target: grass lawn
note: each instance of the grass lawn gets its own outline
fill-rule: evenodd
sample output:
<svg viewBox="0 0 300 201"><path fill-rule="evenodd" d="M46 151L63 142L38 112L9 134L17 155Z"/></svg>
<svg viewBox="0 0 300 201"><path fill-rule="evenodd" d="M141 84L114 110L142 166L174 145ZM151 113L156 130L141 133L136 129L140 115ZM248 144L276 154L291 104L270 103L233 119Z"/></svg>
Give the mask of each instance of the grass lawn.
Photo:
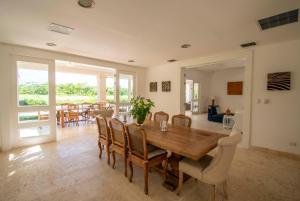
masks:
<svg viewBox="0 0 300 201"><path fill-rule="evenodd" d="M71 103L78 104L86 102L89 103L96 103L97 101L97 96L85 96L67 95L56 95L56 104L59 105L65 103ZM19 97L19 101L20 105L48 105L48 95L40 95L24 94L20 94ZM114 96L106 96L107 103L108 102L113 102L114 98ZM126 94L125 96L121 96L120 99L121 102L127 102L125 101L129 98L128 97Z"/></svg>

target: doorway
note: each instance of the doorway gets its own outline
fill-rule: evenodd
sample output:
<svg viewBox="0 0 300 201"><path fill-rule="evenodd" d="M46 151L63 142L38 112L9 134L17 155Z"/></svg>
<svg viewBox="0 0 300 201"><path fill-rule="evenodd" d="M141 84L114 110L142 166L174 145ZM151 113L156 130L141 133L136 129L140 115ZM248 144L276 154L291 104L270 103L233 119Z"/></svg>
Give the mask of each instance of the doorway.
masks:
<svg viewBox="0 0 300 201"><path fill-rule="evenodd" d="M200 90L199 83L194 81L195 80L186 79L185 82L185 113L188 115L195 114L199 113L199 106L200 102L199 97Z"/></svg>
<svg viewBox="0 0 300 201"><path fill-rule="evenodd" d="M227 64L233 67L244 66L243 95L242 102L243 104L242 109L236 113L239 117L239 121L241 126L239 129L243 132L243 137L240 146L248 148L250 144L250 133L251 111L251 94L252 70L252 62L253 54L250 50L249 52L238 52L235 54L223 55L219 55L212 57L206 58L188 66L183 66L181 69L181 99L180 110L183 114L185 110L185 80L189 78L186 75L186 71L191 70L196 68L199 70L209 71L217 66L221 69L228 68ZM208 93L204 90L206 81L198 85L202 88L201 93L201 98L200 111L208 111L207 106L212 103L212 99L217 98L217 102L219 97L213 97ZM208 76L204 75L202 78L204 81ZM207 115L206 117L201 119L208 119ZM235 64L242 64L243 65L237 65ZM211 125L206 126L210 127ZM192 74L195 75L195 73ZM226 84L227 87L227 81Z"/></svg>

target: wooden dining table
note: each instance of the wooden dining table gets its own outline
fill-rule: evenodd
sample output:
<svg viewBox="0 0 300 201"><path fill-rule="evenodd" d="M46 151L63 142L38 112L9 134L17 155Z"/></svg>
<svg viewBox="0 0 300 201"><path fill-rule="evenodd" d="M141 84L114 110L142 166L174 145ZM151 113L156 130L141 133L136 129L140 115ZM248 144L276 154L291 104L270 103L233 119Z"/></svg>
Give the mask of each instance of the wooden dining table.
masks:
<svg viewBox="0 0 300 201"><path fill-rule="evenodd" d="M177 187L178 171L179 160L185 157L194 160L198 160L204 156L210 151L216 147L219 139L228 136L223 134L200 129L190 128L168 124L167 131L161 131L160 124L161 123L157 122L146 120L142 126L145 131L147 135L147 139L148 143L169 151L176 155L177 157L170 158L173 162L173 168L175 162L175 167L172 174L173 178L169 181L165 181L166 186L171 190L173 190ZM133 119L128 118L125 124L135 123ZM122 118L118 118L118 119L122 121Z"/></svg>
<svg viewBox="0 0 300 201"><path fill-rule="evenodd" d="M177 126L168 123L168 127L167 131L161 131L159 123L151 121L146 121L142 127L146 131L147 135L147 141L152 144L162 149L168 150L179 155L193 160L197 160L201 158L211 150L216 147L219 139L226 136L226 135L214 132L192 128Z"/></svg>

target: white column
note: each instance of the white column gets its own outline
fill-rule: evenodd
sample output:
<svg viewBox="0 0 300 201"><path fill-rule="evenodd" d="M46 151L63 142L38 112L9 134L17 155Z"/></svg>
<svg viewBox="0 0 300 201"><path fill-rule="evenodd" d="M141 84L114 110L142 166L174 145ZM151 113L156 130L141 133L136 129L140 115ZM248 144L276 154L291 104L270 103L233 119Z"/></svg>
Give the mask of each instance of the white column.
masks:
<svg viewBox="0 0 300 201"><path fill-rule="evenodd" d="M118 114L119 114L119 106L120 102L119 95L120 89L119 91L120 86L119 85L119 73L117 70L116 73L114 77L115 79L115 99L116 109L115 113Z"/></svg>
<svg viewBox="0 0 300 201"><path fill-rule="evenodd" d="M99 73L96 78L97 80L97 102L100 102L101 100L101 78Z"/></svg>
<svg viewBox="0 0 300 201"><path fill-rule="evenodd" d="M98 95L99 96L100 96L99 100L102 101L106 101L106 76L105 74L101 74L98 76L99 82L97 83L100 83L100 87L98 84L98 90L99 88Z"/></svg>

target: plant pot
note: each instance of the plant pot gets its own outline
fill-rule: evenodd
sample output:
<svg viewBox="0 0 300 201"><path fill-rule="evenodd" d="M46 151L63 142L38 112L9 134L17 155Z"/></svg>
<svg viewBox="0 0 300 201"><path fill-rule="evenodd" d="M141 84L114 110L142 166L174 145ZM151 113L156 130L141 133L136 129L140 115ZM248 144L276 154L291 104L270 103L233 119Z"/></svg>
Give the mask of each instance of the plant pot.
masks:
<svg viewBox="0 0 300 201"><path fill-rule="evenodd" d="M141 125L144 123L145 119L145 117L137 117L137 122L140 126Z"/></svg>

